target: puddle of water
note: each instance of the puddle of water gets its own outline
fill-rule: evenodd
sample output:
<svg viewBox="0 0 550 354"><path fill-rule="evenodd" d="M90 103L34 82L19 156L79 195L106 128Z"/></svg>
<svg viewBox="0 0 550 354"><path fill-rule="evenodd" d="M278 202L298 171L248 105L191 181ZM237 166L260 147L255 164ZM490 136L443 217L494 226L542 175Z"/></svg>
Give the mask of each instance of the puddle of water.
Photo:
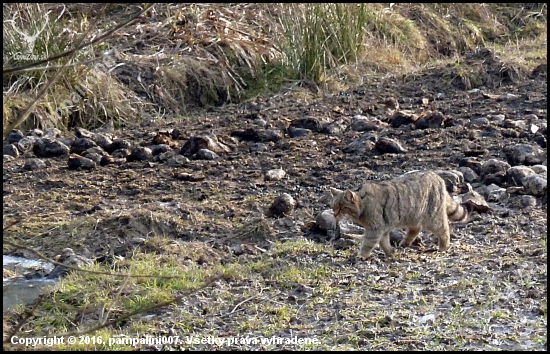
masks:
<svg viewBox="0 0 550 354"><path fill-rule="evenodd" d="M29 259L21 257L7 255L3 255L3 266L8 269L23 268L39 267L49 271L53 270L53 264L45 262L38 260Z"/></svg>
<svg viewBox="0 0 550 354"><path fill-rule="evenodd" d="M18 305L24 305L33 302L40 294L43 288L47 285L55 284L56 280L42 279L27 280L23 279L18 279L16 280L7 280L3 281L3 311L15 308Z"/></svg>
<svg viewBox="0 0 550 354"><path fill-rule="evenodd" d="M18 277L3 280L3 311L15 308L18 305L25 305L34 301L40 294L43 288L47 285L53 284L57 281L46 279L25 279ZM7 255L3 255L3 268L15 271L19 275L27 273L31 269L42 268L48 273L54 268L53 264L42 261Z"/></svg>

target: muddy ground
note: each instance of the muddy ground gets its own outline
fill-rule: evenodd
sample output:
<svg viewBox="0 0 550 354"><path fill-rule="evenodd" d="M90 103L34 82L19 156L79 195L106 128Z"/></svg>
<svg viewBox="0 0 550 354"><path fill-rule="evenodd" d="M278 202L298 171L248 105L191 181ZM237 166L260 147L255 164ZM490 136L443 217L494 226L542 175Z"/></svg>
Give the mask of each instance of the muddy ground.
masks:
<svg viewBox="0 0 550 354"><path fill-rule="evenodd" d="M434 252L437 243L430 233L422 233L422 245L398 251L394 260L387 259L378 248L367 261L353 261L359 243L352 241L335 246L313 225L316 215L328 208L327 189L356 187L365 179L388 179L416 169L458 169L460 161L469 156L482 164L489 159L508 160L503 147L523 143L546 149L547 93L546 64L535 72L505 75L484 65L481 57L471 67L482 67L485 78L477 85L448 74L453 66L428 69L413 76L376 78L353 90L316 98L287 91L251 104L230 105L197 112L188 117L152 121L108 133L136 145L150 145L158 131L169 131L170 150L177 152L193 137L213 133L228 149L213 160L197 159L192 150L183 162L135 161L78 170L68 169L68 156L42 158L46 167L28 170L22 168L28 159L35 157L32 150L14 159L3 159L4 223L22 217L24 221L5 232L15 242L38 249L51 258L69 246L78 254L101 261L113 256L130 257L136 252L169 252L164 248L156 248L145 240L156 235L175 240L170 249L193 248L181 263L194 262L205 267L232 263L263 264L240 278L224 279L185 300L184 304L156 310L149 323L152 333L185 335L310 337L320 340L313 348L416 349L546 349L547 235L546 196L536 196L534 205L521 203L522 192L489 202L489 212L476 212L467 224L454 224L450 250L445 253ZM414 124L392 125L393 106L385 104L390 96L398 101L400 110L419 114L428 110L441 112L445 118L440 127L415 128ZM289 193L297 203L290 215L270 218L264 214L275 198L283 193ZM385 137L397 141L404 149L393 153L365 142L354 151L347 146L356 139L370 135L372 141ZM373 120L367 131L357 131L351 128L358 114ZM287 174L280 180L270 180L264 176L270 169L283 169ZM30 256L27 252L4 247L4 253ZM299 277L290 275L292 267L310 273ZM478 179L470 184L479 190L489 182ZM241 344L233 348L262 348L261 344ZM218 348L209 344L196 344L195 349ZM271 347L297 349L302 347L290 344ZM222 294L232 293L231 303ZM288 128L292 124L305 130Z"/></svg>

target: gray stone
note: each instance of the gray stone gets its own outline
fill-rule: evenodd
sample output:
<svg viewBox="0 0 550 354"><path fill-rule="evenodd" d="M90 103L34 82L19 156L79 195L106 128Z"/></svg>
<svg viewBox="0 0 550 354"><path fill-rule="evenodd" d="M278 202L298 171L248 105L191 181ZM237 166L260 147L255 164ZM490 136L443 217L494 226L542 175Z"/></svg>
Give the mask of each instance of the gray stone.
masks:
<svg viewBox="0 0 550 354"><path fill-rule="evenodd" d="M97 145L92 139L88 138L77 138L72 144L70 150L71 153L79 154L79 155L83 153L85 151L93 147L97 147Z"/></svg>
<svg viewBox="0 0 550 354"><path fill-rule="evenodd" d="M375 143L378 139L378 137L372 134L364 134L356 139L346 146L343 150L346 153L361 153L372 150L375 145Z"/></svg>
<svg viewBox="0 0 550 354"><path fill-rule="evenodd" d="M459 189L464 183L464 177L462 173L458 171L454 170L435 170L434 172L440 176L445 182L447 191L450 193L453 193L459 190Z"/></svg>
<svg viewBox="0 0 550 354"><path fill-rule="evenodd" d="M538 175L531 175L525 177L522 182L526 193L539 197L547 194L547 180Z"/></svg>
<svg viewBox="0 0 550 354"><path fill-rule="evenodd" d="M542 175L546 176L547 172L547 166L545 165L535 165L531 166L531 168L534 172L540 175Z"/></svg>
<svg viewBox="0 0 550 354"><path fill-rule="evenodd" d="M263 152L268 151L268 147L266 144L262 143L253 143L249 145L249 148L250 152Z"/></svg>
<svg viewBox="0 0 550 354"><path fill-rule="evenodd" d="M459 167L457 170L462 173L463 177L464 177L464 181L470 183L476 181L479 177L471 168L464 166L463 167Z"/></svg>
<svg viewBox="0 0 550 354"><path fill-rule="evenodd" d="M514 166L507 169L506 174L507 181L508 185L513 186L523 186L522 180L527 176L530 175L534 175L535 171L532 169L526 166Z"/></svg>
<svg viewBox="0 0 550 354"><path fill-rule="evenodd" d="M477 126L486 126L490 125L490 120L484 117L479 117L481 118L475 118L470 121L472 125Z"/></svg>
<svg viewBox="0 0 550 354"><path fill-rule="evenodd" d="M507 162L495 159L490 159L483 163L481 167L481 173L480 173L482 178L486 176L486 175L493 174L499 172L503 172L504 174L507 170L507 169L511 167Z"/></svg>
<svg viewBox="0 0 550 354"><path fill-rule="evenodd" d="M43 160L35 158L31 158L26 160L24 165L23 167L25 170L32 171L43 169L45 169L47 166Z"/></svg>
<svg viewBox="0 0 550 354"><path fill-rule="evenodd" d="M7 155L11 156L15 158L19 156L19 151L15 144L5 144L3 147L3 155Z"/></svg>
<svg viewBox="0 0 550 354"><path fill-rule="evenodd" d="M308 129L296 127L292 127L292 126L288 128L288 133L291 138L294 138L306 136L312 133L312 131Z"/></svg>
<svg viewBox="0 0 550 354"><path fill-rule="evenodd" d="M290 194L285 193L277 197L269 208L267 212L267 216L272 217L280 217L286 215L288 215L292 213L296 205L294 198Z"/></svg>
<svg viewBox="0 0 550 354"><path fill-rule="evenodd" d="M519 165L534 165L541 164L545 157L545 151L540 147L536 145L522 144L511 145L505 146L503 150L507 157L509 163L514 166Z"/></svg>
<svg viewBox="0 0 550 354"><path fill-rule="evenodd" d="M208 149L201 149L195 154L194 158L200 160L214 160L219 158L219 156L214 152Z"/></svg>
<svg viewBox="0 0 550 354"><path fill-rule="evenodd" d="M24 135L21 130L15 129L8 134L8 135L6 139L7 141L7 143L11 144L19 142L20 140L24 138Z"/></svg>
<svg viewBox="0 0 550 354"><path fill-rule="evenodd" d="M535 207L537 203L536 197L535 197L531 195L522 195L520 198L520 203L522 207L526 208L531 207Z"/></svg>
<svg viewBox="0 0 550 354"><path fill-rule="evenodd" d="M95 162L91 159L73 153L69 156L68 163L68 167L71 169L84 169L88 170L92 169L96 167L96 162Z"/></svg>
<svg viewBox="0 0 550 354"><path fill-rule="evenodd" d="M38 157L52 157L61 156L69 154L70 150L68 146L57 140L49 138L39 138L34 142L33 146L33 150L34 154Z"/></svg>
<svg viewBox="0 0 550 354"><path fill-rule="evenodd" d="M273 169L266 172L265 177L266 180L280 180L285 177L286 173L284 170L280 169Z"/></svg>
<svg viewBox="0 0 550 354"><path fill-rule="evenodd" d="M379 139L378 139L375 144L375 149L379 152L383 154L386 153L403 153L407 151L397 140L388 138L387 137L383 137Z"/></svg>
<svg viewBox="0 0 550 354"><path fill-rule="evenodd" d="M315 221L318 228L325 231L330 231L335 230L337 223L337 221L331 209L327 209L322 212L317 216Z"/></svg>
<svg viewBox="0 0 550 354"><path fill-rule="evenodd" d="M132 149L130 155L127 157L128 161L149 161L153 160L153 154L151 149L150 148L141 146L137 146Z"/></svg>

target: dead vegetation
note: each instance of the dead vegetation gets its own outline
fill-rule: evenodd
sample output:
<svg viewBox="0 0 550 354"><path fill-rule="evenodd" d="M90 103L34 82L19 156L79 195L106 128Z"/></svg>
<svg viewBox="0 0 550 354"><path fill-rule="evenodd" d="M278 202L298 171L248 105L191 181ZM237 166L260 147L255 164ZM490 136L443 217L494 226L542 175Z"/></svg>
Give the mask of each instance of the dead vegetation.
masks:
<svg viewBox="0 0 550 354"><path fill-rule="evenodd" d="M341 90L363 81L365 73L409 72L435 60L457 57L478 47L521 43L525 40L538 42L546 33L546 4L394 4L390 9L381 4L156 4L138 19L100 42L79 51L34 108L24 127L97 127L112 119L117 127L161 115L182 115L194 106L204 107L245 100L262 93L277 91L280 87L298 84L310 89ZM131 6L88 4L4 4L4 70L53 56L71 48L79 37L88 31L92 37L102 34L140 8L137 4ZM36 67L4 75L4 127L15 121L25 106L63 62L58 59Z"/></svg>

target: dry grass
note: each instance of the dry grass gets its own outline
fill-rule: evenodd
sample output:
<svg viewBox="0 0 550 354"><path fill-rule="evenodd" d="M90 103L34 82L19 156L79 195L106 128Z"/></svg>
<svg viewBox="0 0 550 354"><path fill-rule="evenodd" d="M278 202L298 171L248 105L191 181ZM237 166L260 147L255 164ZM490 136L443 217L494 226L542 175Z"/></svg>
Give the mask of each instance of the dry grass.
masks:
<svg viewBox="0 0 550 354"><path fill-rule="evenodd" d="M390 9L384 4L179 4L157 4L136 21L97 44L78 51L74 59L35 107L24 128L54 126L66 129L76 125L95 127L112 118L117 126L164 114L184 114L190 106L207 106L245 100L296 82L317 90L340 90L361 82L367 73L409 72L435 60L457 57L479 46L499 46L514 44L518 49L546 37L546 5L505 4L395 4ZM80 36L88 30L95 37L124 20L141 6L78 4L4 4L4 69L58 54L72 47ZM4 126L12 122L24 106L38 91L61 63L61 59L47 63L42 67L4 75ZM36 39L28 39L30 34L36 34Z"/></svg>

